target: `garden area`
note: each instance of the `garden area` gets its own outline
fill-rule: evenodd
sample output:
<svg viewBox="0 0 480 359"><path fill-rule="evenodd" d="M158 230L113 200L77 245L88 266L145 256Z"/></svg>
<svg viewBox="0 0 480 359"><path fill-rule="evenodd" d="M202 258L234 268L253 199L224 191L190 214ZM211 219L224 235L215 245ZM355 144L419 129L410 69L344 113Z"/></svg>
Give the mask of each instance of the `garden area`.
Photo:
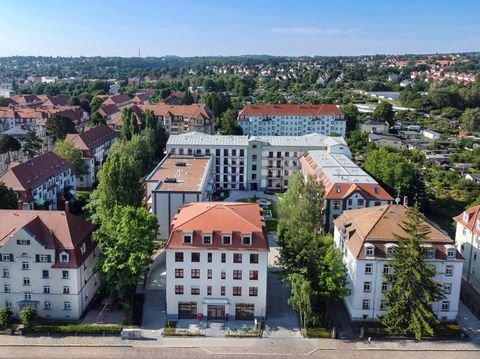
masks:
<svg viewBox="0 0 480 359"><path fill-rule="evenodd" d="M191 322L180 323L177 321L167 321L166 325L163 332L163 336L177 336L192 337L205 336L205 322L197 322L199 323L194 322L190 323Z"/></svg>

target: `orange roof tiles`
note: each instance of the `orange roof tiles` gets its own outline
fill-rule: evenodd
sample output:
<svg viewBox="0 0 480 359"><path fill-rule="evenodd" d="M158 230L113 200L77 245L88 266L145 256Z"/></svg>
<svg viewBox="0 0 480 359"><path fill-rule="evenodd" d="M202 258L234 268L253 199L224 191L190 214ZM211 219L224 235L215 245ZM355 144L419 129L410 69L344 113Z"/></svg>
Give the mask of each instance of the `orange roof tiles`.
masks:
<svg viewBox="0 0 480 359"><path fill-rule="evenodd" d="M455 217L454 218L455 221L460 223L470 230L473 233L480 235L480 225L477 225L477 223L480 223L480 205L478 205L467 209L459 215ZM464 215L468 216L466 217L468 218L464 218Z"/></svg>
<svg viewBox="0 0 480 359"><path fill-rule="evenodd" d="M213 117L213 113L207 105L202 104L180 105L168 105L164 103L157 103L159 104L147 105L140 105L139 107L144 111L148 109L154 112L155 116L163 116L161 117L170 116L176 116L193 119L209 119Z"/></svg>
<svg viewBox="0 0 480 359"><path fill-rule="evenodd" d="M118 137L118 133L114 131L106 125L99 125L101 126L94 127L80 134L67 134L66 139L67 140L73 143L75 147L83 151L91 151L98 147L102 145L107 141L111 140Z"/></svg>

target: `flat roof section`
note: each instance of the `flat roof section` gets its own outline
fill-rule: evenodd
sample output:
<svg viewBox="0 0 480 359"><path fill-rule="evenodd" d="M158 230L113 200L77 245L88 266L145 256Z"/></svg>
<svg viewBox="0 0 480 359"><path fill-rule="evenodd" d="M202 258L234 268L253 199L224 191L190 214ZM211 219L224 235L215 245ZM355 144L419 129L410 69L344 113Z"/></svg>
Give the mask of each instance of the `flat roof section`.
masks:
<svg viewBox="0 0 480 359"><path fill-rule="evenodd" d="M177 156L168 156L163 160L147 178L148 182L158 182L158 184L153 191L169 191L192 192L201 192L203 184L208 176L208 170L210 166L211 157Z"/></svg>

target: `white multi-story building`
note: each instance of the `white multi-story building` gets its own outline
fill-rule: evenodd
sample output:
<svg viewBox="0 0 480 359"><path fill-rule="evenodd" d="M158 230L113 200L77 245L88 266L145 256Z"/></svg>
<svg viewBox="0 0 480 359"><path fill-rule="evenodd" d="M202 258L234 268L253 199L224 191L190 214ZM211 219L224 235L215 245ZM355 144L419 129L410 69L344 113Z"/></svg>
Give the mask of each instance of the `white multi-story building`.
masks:
<svg viewBox="0 0 480 359"><path fill-rule="evenodd" d="M118 133L106 125L101 125L90 129L79 134L67 134L66 140L71 142L78 149L82 151L83 158L87 166L88 170L87 174L76 175L76 179L77 187L86 188L91 188L96 180L96 175L108 155L110 147L115 143L118 137Z"/></svg>
<svg viewBox="0 0 480 359"><path fill-rule="evenodd" d="M340 136L344 137L346 130L346 121L344 118L344 114L336 105L332 104L305 105L301 104L250 104L240 111L237 120L245 135L273 136L277 135L286 136L300 136L312 133L319 133L325 135Z"/></svg>
<svg viewBox="0 0 480 359"><path fill-rule="evenodd" d="M455 241L458 249L465 259L465 263L463 269L463 278L467 283L471 285L473 289L480 293L480 214L480 205L469 208L453 219L457 222Z"/></svg>
<svg viewBox="0 0 480 359"><path fill-rule="evenodd" d="M159 234L159 238L168 239L170 232L170 224L177 212L185 203L192 202L197 202L210 201L215 188L212 171L212 157L182 156L177 156L166 156L156 167L145 180L146 186L146 199L147 205L150 211L157 216L160 225Z"/></svg>
<svg viewBox="0 0 480 359"><path fill-rule="evenodd" d="M65 191L76 191L76 185L75 176L71 164L51 151L22 163L14 162L10 163L8 169L0 178L0 182L4 182L6 186L13 189L17 194L19 200L23 202L23 209L33 209L37 206L52 210L60 208L65 198Z"/></svg>
<svg viewBox="0 0 480 359"><path fill-rule="evenodd" d="M323 150L333 153L342 153L351 158L350 151L344 139L340 137L330 137L315 133L302 136L230 136L210 135L194 132L178 135L171 135L167 143L167 153L178 155L202 155L213 156L214 164L215 185L217 189L226 189L283 191L287 189L290 179L299 168L298 158L309 150Z"/></svg>
<svg viewBox="0 0 480 359"><path fill-rule="evenodd" d="M100 281L94 271L96 260L96 248L91 236L95 226L67 212L59 211L34 211L0 210L0 307L10 308L16 316L24 306L30 306L37 310L40 317L65 320L78 320L93 298L99 287Z"/></svg>
<svg viewBox="0 0 480 359"><path fill-rule="evenodd" d="M382 273L390 273L391 269L389 265L390 255L398 244L395 234L404 235L404 231L401 227L406 218L406 208L401 205L386 205L382 206L346 211L334 221L334 242L336 247L340 249L343 254L343 260L348 270L348 284L351 294L344 299L348 311L352 320L378 320L379 316L385 314L387 309L384 304L384 293L389 290ZM458 312L463 263L463 257L456 249L454 243L447 234L438 228L435 224L424 218L423 223L429 230L428 238L423 245L426 253L426 261L434 266L437 272L435 280L442 285L445 298L434 304L432 308L434 312L440 320L456 320Z"/></svg>
<svg viewBox="0 0 480 359"><path fill-rule="evenodd" d="M393 198L370 176L346 156L340 153L329 153L325 151L316 150L309 151L299 159L302 173L306 179L309 176L313 176L314 180L321 184L324 190L324 197L325 223L327 232L332 229L333 221L345 210L377 206L393 203Z"/></svg>
<svg viewBox="0 0 480 359"><path fill-rule="evenodd" d="M171 233L166 246L167 310L167 319L175 319L196 318L249 320L266 317L267 276L268 254L269 250L266 230L262 210L258 204L218 202L203 202L185 204L171 223Z"/></svg>

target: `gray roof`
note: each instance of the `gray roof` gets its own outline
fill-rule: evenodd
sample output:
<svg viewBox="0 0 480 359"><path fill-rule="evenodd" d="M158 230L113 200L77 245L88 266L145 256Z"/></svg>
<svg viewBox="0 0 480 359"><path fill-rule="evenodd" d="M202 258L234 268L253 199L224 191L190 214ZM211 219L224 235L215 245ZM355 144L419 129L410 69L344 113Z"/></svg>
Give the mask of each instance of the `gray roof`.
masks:
<svg viewBox="0 0 480 359"><path fill-rule="evenodd" d="M248 146L248 137L240 135L240 136L229 135L225 136L219 135L211 135L198 132L189 132L182 134L169 136L169 138L167 142L167 146L178 145L196 145L219 146Z"/></svg>

